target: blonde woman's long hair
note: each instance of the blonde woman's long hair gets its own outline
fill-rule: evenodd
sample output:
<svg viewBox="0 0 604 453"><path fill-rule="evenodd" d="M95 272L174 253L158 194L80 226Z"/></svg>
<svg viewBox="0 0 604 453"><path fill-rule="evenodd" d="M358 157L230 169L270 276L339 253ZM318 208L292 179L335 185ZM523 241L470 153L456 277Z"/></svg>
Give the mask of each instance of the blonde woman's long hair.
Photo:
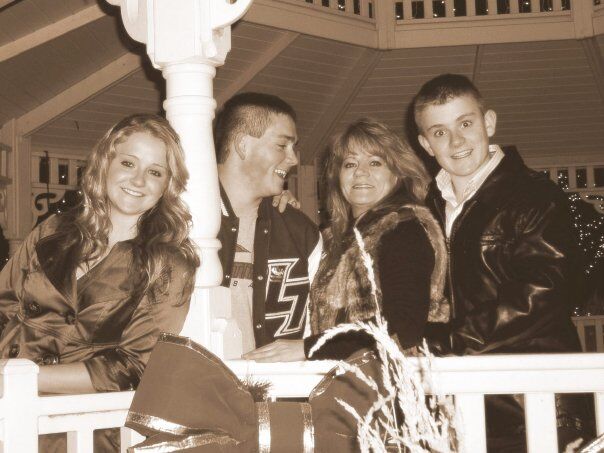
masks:
<svg viewBox="0 0 604 453"><path fill-rule="evenodd" d="M136 114L125 118L113 126L96 145L89 157L87 167L82 179L81 190L83 199L81 208L75 218L74 225L79 234L77 239L80 243L80 262L91 261L103 255L108 246L108 237L111 229L110 208L106 185L109 166L116 153L116 146L135 133L147 133L160 140L165 144L168 170L168 184L162 196L156 205L141 215L137 224L137 235L134 240L136 245L134 266L142 268L142 277L135 290L143 294L149 289L156 289L158 282L166 284L165 278L158 278L171 270L166 267L170 257L179 256L192 268L190 291L193 285L194 269L199 266L199 258L193 244L189 238L191 223L191 214L180 196L185 189L189 174L185 164L184 155L178 135L166 120L160 116L147 114Z"/></svg>

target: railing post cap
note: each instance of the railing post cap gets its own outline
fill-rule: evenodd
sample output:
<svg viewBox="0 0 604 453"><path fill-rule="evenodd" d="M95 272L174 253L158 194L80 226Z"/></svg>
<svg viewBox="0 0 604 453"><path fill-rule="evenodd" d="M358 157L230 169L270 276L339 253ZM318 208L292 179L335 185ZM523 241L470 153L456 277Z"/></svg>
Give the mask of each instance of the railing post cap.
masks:
<svg viewBox="0 0 604 453"><path fill-rule="evenodd" d="M0 362L0 375L20 375L36 373L36 375L39 371L39 366L30 360L26 359L2 359Z"/></svg>

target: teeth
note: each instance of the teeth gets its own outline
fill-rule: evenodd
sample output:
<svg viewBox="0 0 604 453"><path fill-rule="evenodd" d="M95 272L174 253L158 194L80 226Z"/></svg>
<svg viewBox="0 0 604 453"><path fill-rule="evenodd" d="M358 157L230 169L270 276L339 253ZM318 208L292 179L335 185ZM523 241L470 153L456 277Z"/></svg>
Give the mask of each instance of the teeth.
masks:
<svg viewBox="0 0 604 453"><path fill-rule="evenodd" d="M137 197L142 197L143 195L142 193L125 188L122 188L123 191L130 195Z"/></svg>
<svg viewBox="0 0 604 453"><path fill-rule="evenodd" d="M472 153L472 150L467 150L460 152L453 155L452 156L453 159L460 159L464 158L468 156Z"/></svg>
<svg viewBox="0 0 604 453"><path fill-rule="evenodd" d="M285 179L287 175L287 171L280 169L276 169L275 172L277 175L284 179Z"/></svg>

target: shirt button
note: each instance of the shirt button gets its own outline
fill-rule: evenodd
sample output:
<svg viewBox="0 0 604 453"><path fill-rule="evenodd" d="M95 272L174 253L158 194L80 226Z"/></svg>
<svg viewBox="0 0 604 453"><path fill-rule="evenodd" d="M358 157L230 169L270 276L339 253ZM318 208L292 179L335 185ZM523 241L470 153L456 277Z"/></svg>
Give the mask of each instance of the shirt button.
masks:
<svg viewBox="0 0 604 453"><path fill-rule="evenodd" d="M59 359L58 355L52 354L47 354L42 357L42 364L45 365L54 365L59 363Z"/></svg>
<svg viewBox="0 0 604 453"><path fill-rule="evenodd" d="M10 346L9 353L9 358L15 358L19 355L20 349L20 348L19 344L13 344Z"/></svg>
<svg viewBox="0 0 604 453"><path fill-rule="evenodd" d="M230 275L228 274L226 274L225 277L225 279L230 279Z"/></svg>
<svg viewBox="0 0 604 453"><path fill-rule="evenodd" d="M26 310L27 316L34 317L40 314L40 307L38 303L34 301L27 303Z"/></svg>
<svg viewBox="0 0 604 453"><path fill-rule="evenodd" d="M268 234L269 230L265 228L264 231L263 229L264 234Z"/></svg>
<svg viewBox="0 0 604 453"><path fill-rule="evenodd" d="M261 281L265 278L261 275L258 275L257 278L257 280Z"/></svg>
<svg viewBox="0 0 604 453"><path fill-rule="evenodd" d="M233 232L237 232L237 228L236 227L232 227L231 230Z"/></svg>
<svg viewBox="0 0 604 453"><path fill-rule="evenodd" d="M65 316L65 320L68 325L72 325L75 324L76 318L74 312L70 311L68 312L67 312Z"/></svg>
<svg viewBox="0 0 604 453"><path fill-rule="evenodd" d="M255 328L258 330L260 330L262 328L262 324L261 323L257 323L259 324L256 324Z"/></svg>

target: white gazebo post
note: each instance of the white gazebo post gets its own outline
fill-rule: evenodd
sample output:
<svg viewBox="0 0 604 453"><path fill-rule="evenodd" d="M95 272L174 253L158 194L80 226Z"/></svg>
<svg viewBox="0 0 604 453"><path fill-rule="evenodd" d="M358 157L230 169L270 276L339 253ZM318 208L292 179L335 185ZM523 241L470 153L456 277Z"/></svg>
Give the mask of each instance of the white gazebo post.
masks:
<svg viewBox="0 0 604 453"><path fill-rule="evenodd" d="M229 308L216 303L213 311L210 303L211 293L220 299L220 292L209 289L219 285L223 276L218 255L220 244L216 238L220 225L220 201L217 171L212 132L212 125L216 104L213 93L213 80L217 66L223 65L231 44L230 25L242 17L253 0L239 0L233 3L223 0L106 0L112 4L120 6L122 18L127 31L132 38L147 45L147 52L154 67L161 70L166 81L166 98L164 105L168 119L180 136L185 153L190 176L185 198L191 210L194 222L192 236L199 248L202 264L197 274L195 291L190 312L183 333L208 347L221 356L234 348L241 348L241 343L236 334L231 333L232 343L222 337L229 332Z"/></svg>

